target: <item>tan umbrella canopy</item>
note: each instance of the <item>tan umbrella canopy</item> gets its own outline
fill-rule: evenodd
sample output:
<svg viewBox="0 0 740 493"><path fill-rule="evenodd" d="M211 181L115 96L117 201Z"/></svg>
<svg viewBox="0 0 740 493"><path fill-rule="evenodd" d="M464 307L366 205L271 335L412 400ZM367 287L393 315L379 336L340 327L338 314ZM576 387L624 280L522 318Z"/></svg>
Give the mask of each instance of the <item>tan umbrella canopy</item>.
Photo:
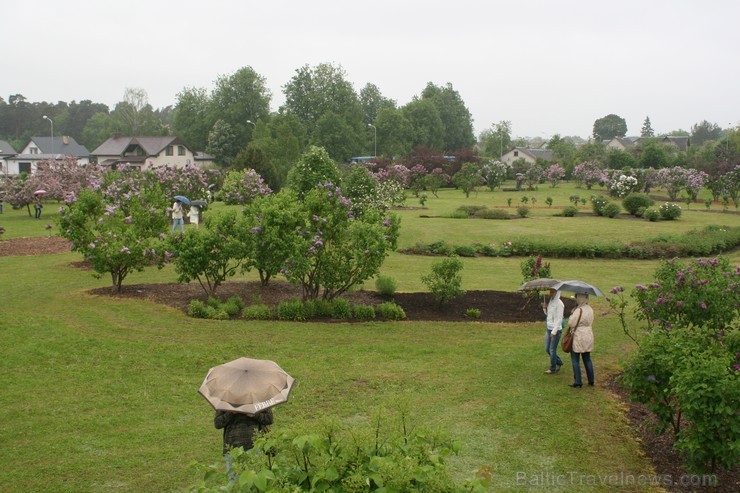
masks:
<svg viewBox="0 0 740 493"><path fill-rule="evenodd" d="M524 291L534 291L547 290L551 288L556 284L562 282L557 279L543 278L539 278L523 283L519 288L519 290Z"/></svg>
<svg viewBox="0 0 740 493"><path fill-rule="evenodd" d="M208 372L198 392L217 410L237 412L253 415L263 410L288 401L287 400L295 380L275 362L268 360L260 360L243 357L233 361L211 368Z"/></svg>

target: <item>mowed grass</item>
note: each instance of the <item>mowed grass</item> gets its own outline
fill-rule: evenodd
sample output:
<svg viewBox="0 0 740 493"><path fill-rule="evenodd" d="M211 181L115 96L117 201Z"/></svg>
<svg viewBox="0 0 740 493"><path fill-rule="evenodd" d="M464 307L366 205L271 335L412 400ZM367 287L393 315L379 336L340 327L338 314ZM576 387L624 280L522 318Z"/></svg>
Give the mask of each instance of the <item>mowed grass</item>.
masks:
<svg viewBox="0 0 740 493"><path fill-rule="evenodd" d="M542 347L543 323L518 324L401 322L393 323L332 324L195 320L170 308L143 301L115 299L87 294L91 288L109 285L109 278L95 279L90 272L70 266L80 255L68 253L35 257L0 257L0 364L5 385L0 397L0 481L4 491L95 492L183 491L196 479L189 462L214 463L221 459L221 435L212 425L213 411L196 391L209 367L241 356L274 359L298 380L289 402L275 409L276 428L316 430L326 418L336 418L348 426L370 426L372 416L380 411L392 425L397 407L409 407L414 426L440 428L463 444L462 454L449 460L455 476L469 479L483 464L493 467L493 491L651 491L649 486L601 484L599 478L610 474L645 475L652 471L623 415L623 407L605 387L568 389L572 376L569 362L556 377L542 375L548 361ZM630 286L651 281L657 261L551 259L553 275L562 278L582 278L607 290L614 285ZM599 316L607 308L603 299L595 299L596 348L593 355L599 384L617 371L632 347L613 316ZM521 284L520 258L464 258L463 288L513 291ZM381 273L396 278L400 291L425 290L420 278L437 259L393 254L386 260ZM431 218L418 218L419 211L403 211L402 243L422 230L434 240L466 243L465 230L455 231ZM49 234L34 219L14 211L0 217L9 234L22 230L28 236ZM511 221L449 220L461 225L494 224L501 228L520 223L537 231L548 215ZM132 274L125 284L175 281L173 268ZM451 210L468 201L461 192L446 191L426 203L430 209L445 200ZM597 218L614 228L639 222ZM688 214L679 221L660 223L680 231ZM703 218L735 218L730 214L696 214ZM561 482L546 481L559 475L569 478ZM587 218L568 218L577 225ZM238 278L256 279L252 273Z"/></svg>

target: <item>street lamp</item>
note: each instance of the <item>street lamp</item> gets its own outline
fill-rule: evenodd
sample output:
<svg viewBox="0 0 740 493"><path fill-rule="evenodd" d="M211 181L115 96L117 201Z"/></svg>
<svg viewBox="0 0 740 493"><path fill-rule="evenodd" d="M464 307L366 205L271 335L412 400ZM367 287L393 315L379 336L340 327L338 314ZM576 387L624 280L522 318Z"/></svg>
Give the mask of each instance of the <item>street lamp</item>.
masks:
<svg viewBox="0 0 740 493"><path fill-rule="evenodd" d="M377 154L377 130L374 124L368 124L368 127L372 127L374 131L374 156L372 157L376 158Z"/></svg>
<svg viewBox="0 0 740 493"><path fill-rule="evenodd" d="M54 141L53 120L47 116L43 114L43 119L47 120L50 122L51 126L51 149L52 159L54 159Z"/></svg>
<svg viewBox="0 0 740 493"><path fill-rule="evenodd" d="M253 125L256 129L256 124L250 120L247 120L246 123L249 124Z"/></svg>

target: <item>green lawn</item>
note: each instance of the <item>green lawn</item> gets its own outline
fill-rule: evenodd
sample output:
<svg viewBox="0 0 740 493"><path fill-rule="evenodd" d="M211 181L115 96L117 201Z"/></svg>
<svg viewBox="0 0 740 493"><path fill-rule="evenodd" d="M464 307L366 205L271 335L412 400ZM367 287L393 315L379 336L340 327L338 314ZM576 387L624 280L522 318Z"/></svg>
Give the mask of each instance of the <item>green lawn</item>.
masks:
<svg viewBox="0 0 740 493"><path fill-rule="evenodd" d="M221 436L212 426L213 412L196 391L209 367L241 356L274 359L298 380L289 403L275 408L276 428L311 429L330 416L352 426L366 425L379 407L391 416L399 403L409 406L415 426L439 427L463 442L462 454L449 460L456 477L469 479L482 464L494 467L494 491L653 491L646 487L599 486L599 476L624 473L636 478L653 472L624 418L623 407L605 387L570 389L569 362L560 376L544 376L547 360L542 347L543 324L431 323L420 322L340 324L192 320L178 311L148 302L93 296L87 290L109 284L109 278L94 279L90 272L70 266L80 255L67 253L37 257L0 257L0 365L5 385L0 397L0 484L8 492L143 492L182 491L195 481L189 462L214 463L221 459ZM426 211L403 211L401 244L442 239L461 244L494 228L498 242L514 234L540 234L553 219L551 210L538 208L531 219L507 221L420 219L419 214L437 215L479 199L502 205L502 191L466 199L461 192L444 191L439 199L429 198ZM553 259L553 275L562 278L582 278L604 288L650 282L657 261ZM465 258L463 288L514 291L521 282L520 258ZM596 347L593 357L599 384L616 371L632 347L613 316L598 316L595 325ZM383 266L382 273L396 278L401 292L423 290L420 278L437 259L393 254ZM7 209L0 219L7 238L50 234L43 228L56 208L48 203L41 222ZM709 223L738 225L736 214L687 213L679 221L643 224L678 232ZM644 225L639 221L569 218L575 230L589 221L588 231L598 228L619 238ZM132 274L125 284L175 281L173 268ZM575 482L542 483L548 477L576 478ZM603 299L593 302L597 315L606 308ZM549 227L549 234L568 235L561 227ZM737 264L738 253L729 256Z"/></svg>

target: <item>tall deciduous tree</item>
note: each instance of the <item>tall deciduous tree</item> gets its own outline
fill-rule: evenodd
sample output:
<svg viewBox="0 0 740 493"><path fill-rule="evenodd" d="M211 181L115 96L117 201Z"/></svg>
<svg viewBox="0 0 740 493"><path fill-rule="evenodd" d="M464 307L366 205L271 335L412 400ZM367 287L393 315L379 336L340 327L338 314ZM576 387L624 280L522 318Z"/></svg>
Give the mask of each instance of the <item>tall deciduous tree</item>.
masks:
<svg viewBox="0 0 740 493"><path fill-rule="evenodd" d="M449 82L444 87L439 87L429 82L422 93L422 100L429 100L433 102L437 109L444 128L443 149L449 153L472 147L475 142L471 115L459 93L453 87Z"/></svg>
<svg viewBox="0 0 740 493"><path fill-rule="evenodd" d="M192 148L198 150L205 150L207 145L209 131L211 130L215 121L212 121L212 112L210 112L210 98L205 88L192 88L184 88L181 92L177 94L177 102L175 110L174 123L175 134Z"/></svg>
<svg viewBox="0 0 740 493"><path fill-rule="evenodd" d="M496 158L500 159L502 155L510 150L511 146L511 122L503 120L496 124L492 124L490 128L484 130L479 137L479 142L483 155L492 158Z"/></svg>
<svg viewBox="0 0 740 493"><path fill-rule="evenodd" d="M258 119L268 117L271 97L271 92L267 89L264 78L251 67L247 66L238 70L232 75L220 77L216 82L216 87L212 93L210 106L211 118L214 122L219 119L229 124L232 130L234 141L231 146L239 150L245 148L252 138L253 126L246 121L256 122Z"/></svg>
<svg viewBox="0 0 740 493"><path fill-rule="evenodd" d="M375 123L377 131L377 142L378 154L391 157L399 157L407 155L412 152L413 131L413 127L402 110L393 108L382 108L378 113Z"/></svg>
<svg viewBox="0 0 740 493"><path fill-rule="evenodd" d="M722 135L722 129L715 123L711 123L704 119L703 121L692 126L691 131L691 141L692 145L699 146L710 140L719 140Z"/></svg>
<svg viewBox="0 0 740 493"><path fill-rule="evenodd" d="M374 123L380 110L386 108L395 108L396 105L395 101L383 96L380 90L375 84L368 83L360 90L360 102L362 106L365 118L365 123L370 124Z"/></svg>
<svg viewBox="0 0 740 493"><path fill-rule="evenodd" d="M413 134L412 147L423 146L431 148L439 152L444 151L444 126L438 109L434 103L429 99L423 99L415 98L403 107L403 111L404 115L411 125Z"/></svg>
<svg viewBox="0 0 740 493"><path fill-rule="evenodd" d="M622 137L626 135L627 131L627 125L625 119L615 114L610 114L596 120L593 125L593 136L601 140L607 140L612 139L615 137Z"/></svg>

